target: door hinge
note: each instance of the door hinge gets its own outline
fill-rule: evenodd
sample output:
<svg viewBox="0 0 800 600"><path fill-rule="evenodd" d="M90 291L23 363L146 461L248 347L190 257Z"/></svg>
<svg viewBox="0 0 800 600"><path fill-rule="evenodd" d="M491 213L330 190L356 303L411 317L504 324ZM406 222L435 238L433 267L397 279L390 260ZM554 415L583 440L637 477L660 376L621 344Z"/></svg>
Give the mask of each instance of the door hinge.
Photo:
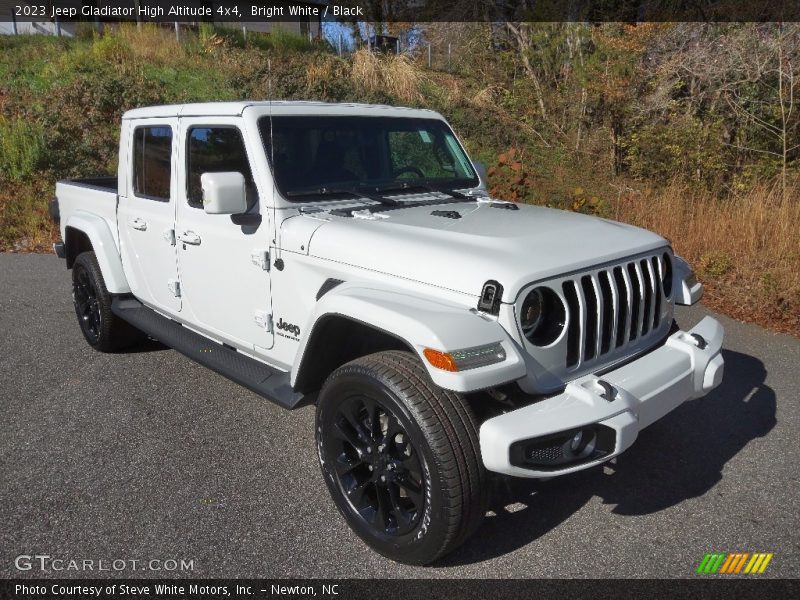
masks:
<svg viewBox="0 0 800 600"><path fill-rule="evenodd" d="M175 233L175 229L169 228L164 230L163 235L164 238L171 246L175 246L176 242Z"/></svg>
<svg viewBox="0 0 800 600"><path fill-rule="evenodd" d="M263 270L269 271L270 267L270 259L268 250L254 250L251 254L251 263L259 267Z"/></svg>
<svg viewBox="0 0 800 600"><path fill-rule="evenodd" d="M169 290L175 298L181 297L181 289L180 282L174 279L170 279L167 286Z"/></svg>
<svg viewBox="0 0 800 600"><path fill-rule="evenodd" d="M266 311L259 310L255 312L255 321L259 326L263 328L269 333L273 333L273 322L272 315Z"/></svg>

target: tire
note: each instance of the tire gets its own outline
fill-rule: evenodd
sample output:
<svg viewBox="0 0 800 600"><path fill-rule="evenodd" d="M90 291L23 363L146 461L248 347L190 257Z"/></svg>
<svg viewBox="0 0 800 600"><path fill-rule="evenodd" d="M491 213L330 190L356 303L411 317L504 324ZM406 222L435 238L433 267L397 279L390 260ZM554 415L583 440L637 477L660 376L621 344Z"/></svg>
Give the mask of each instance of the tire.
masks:
<svg viewBox="0 0 800 600"><path fill-rule="evenodd" d="M471 409L463 397L437 387L430 379L420 362L409 352L389 351L374 354L352 361L332 373L321 389L316 414L316 439L322 473L336 506L355 533L377 552L398 562L421 565L428 564L452 551L476 531L487 511L489 487L479 450L478 424Z"/></svg>
<svg viewBox="0 0 800 600"><path fill-rule="evenodd" d="M94 252L89 251L79 254L74 261L72 269L73 301L80 329L89 345L100 352L112 352L130 346L142 338L143 334L111 312L111 296L106 288L102 274Z"/></svg>

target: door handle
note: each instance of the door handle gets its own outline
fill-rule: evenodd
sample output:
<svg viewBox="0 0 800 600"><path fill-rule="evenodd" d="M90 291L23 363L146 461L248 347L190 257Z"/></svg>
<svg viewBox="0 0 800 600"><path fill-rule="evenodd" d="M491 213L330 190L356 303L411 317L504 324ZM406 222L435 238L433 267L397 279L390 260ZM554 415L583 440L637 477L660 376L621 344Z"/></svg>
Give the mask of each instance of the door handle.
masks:
<svg viewBox="0 0 800 600"><path fill-rule="evenodd" d="M141 231L145 231L147 228L147 223L142 219L137 217L130 221L130 226L134 229Z"/></svg>
<svg viewBox="0 0 800 600"><path fill-rule="evenodd" d="M199 235L192 231L185 231L177 236L178 240L186 244L195 245L200 245L201 239Z"/></svg>

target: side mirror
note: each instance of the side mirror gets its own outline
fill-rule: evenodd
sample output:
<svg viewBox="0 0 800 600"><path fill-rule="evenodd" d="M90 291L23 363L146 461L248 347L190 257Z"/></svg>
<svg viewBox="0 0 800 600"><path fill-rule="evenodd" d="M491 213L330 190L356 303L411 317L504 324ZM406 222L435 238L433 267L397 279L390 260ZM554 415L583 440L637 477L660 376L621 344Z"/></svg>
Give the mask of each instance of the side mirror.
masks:
<svg viewBox="0 0 800 600"><path fill-rule="evenodd" d="M214 173L203 173L200 177L204 211L208 214L226 214L231 215L245 213L247 208L245 181L244 176L238 172L218 172Z"/></svg>
<svg viewBox="0 0 800 600"><path fill-rule="evenodd" d="M477 173L482 187L487 188L488 186L488 179L487 170L485 164L479 161L473 161L473 165Z"/></svg>

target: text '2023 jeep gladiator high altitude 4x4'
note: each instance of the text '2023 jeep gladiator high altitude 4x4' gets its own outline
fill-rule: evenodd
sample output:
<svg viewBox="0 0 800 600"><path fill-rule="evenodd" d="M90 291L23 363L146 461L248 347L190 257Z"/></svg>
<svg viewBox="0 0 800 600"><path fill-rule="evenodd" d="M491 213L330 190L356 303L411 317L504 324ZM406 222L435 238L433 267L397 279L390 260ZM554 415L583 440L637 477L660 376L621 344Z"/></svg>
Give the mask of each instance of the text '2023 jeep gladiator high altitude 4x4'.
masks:
<svg viewBox="0 0 800 600"><path fill-rule="evenodd" d="M118 350L145 333L287 409L316 402L316 440L323 477L338 508L352 529L376 551L402 562L425 564L445 555L475 531L487 511L488 473L546 479L601 464L627 449L643 429L688 399L702 396L721 382L723 329L710 317L686 333L673 324L674 305L696 303L703 288L665 239L647 231L600 218L491 199L484 182L445 120L436 112L381 106L300 102L237 102L154 107L131 110L122 117L118 177L58 182L54 207L63 239L54 248L72 270L75 309L86 341L100 351Z"/></svg>

